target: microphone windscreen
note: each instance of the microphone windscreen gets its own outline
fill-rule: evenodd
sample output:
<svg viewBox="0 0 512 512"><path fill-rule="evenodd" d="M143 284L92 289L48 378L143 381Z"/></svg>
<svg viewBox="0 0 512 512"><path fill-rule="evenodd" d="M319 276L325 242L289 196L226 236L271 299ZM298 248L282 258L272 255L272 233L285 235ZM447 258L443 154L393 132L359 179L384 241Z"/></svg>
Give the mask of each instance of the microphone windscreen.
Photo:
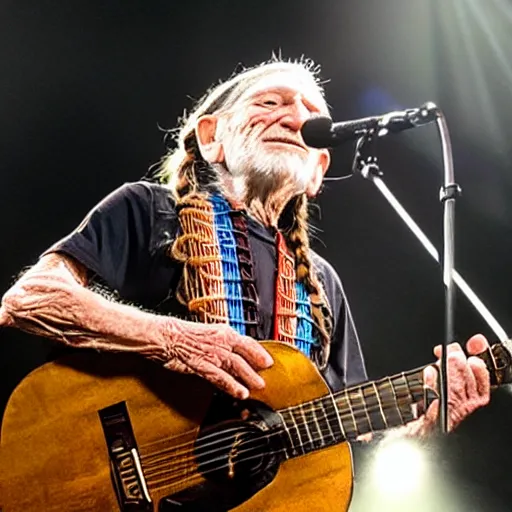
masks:
<svg viewBox="0 0 512 512"><path fill-rule="evenodd" d="M331 146L332 136L331 130L333 122L329 117L321 116L316 116L306 121L301 128L301 134L306 145L316 148L325 148Z"/></svg>

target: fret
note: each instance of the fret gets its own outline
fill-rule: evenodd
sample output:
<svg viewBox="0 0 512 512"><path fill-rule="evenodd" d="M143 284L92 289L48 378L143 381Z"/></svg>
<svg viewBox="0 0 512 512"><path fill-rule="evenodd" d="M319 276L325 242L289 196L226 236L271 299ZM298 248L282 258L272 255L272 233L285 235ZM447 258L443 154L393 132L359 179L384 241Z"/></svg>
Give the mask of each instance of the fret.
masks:
<svg viewBox="0 0 512 512"><path fill-rule="evenodd" d="M314 450L335 444L346 439L345 431L333 395L330 394L321 398L285 409L277 411L281 418L287 441L285 451L287 458L303 455Z"/></svg>
<svg viewBox="0 0 512 512"><path fill-rule="evenodd" d="M335 406L334 399L330 393L329 396L321 399L317 401L317 406L319 411L321 411L323 417L320 421L321 426L326 425L327 427L327 435L331 439L324 443L328 445L335 442L336 440L344 438L344 434L337 409L333 409L332 417L329 417L324 402L328 400L330 404ZM340 430L338 436L336 436L331 425L331 421L335 420L335 424L339 426ZM326 436L323 436L324 440L326 439Z"/></svg>
<svg viewBox="0 0 512 512"><path fill-rule="evenodd" d="M411 392L408 380L406 375L403 373L392 378L393 386L398 399L397 403L401 413L401 417L404 421L404 424L417 418L412 406L414 402L414 398Z"/></svg>
<svg viewBox="0 0 512 512"><path fill-rule="evenodd" d="M355 427L354 438L358 435L372 431L371 419L368 410L362 388L359 386L346 390L345 391L344 395L350 409L350 413Z"/></svg>
<svg viewBox="0 0 512 512"><path fill-rule="evenodd" d="M364 403L365 410L367 418L367 428L365 424L361 428L360 433L371 431L375 432L386 428L386 424L380 412L381 410L381 406L373 381L360 387L361 393L361 399Z"/></svg>
<svg viewBox="0 0 512 512"><path fill-rule="evenodd" d="M334 406L339 412L340 427L346 439L353 439L357 437L358 433L358 425L355 413L350 398L349 400L348 390L345 389L337 393L333 396L334 400Z"/></svg>
<svg viewBox="0 0 512 512"><path fill-rule="evenodd" d="M332 432L334 439L339 440L343 439L347 439L346 431L345 431L341 416L341 412L335 399L335 396L330 393L324 400L323 403L324 410L326 411L326 416L330 431Z"/></svg>
<svg viewBox="0 0 512 512"><path fill-rule="evenodd" d="M289 446L285 448L285 451L287 458L294 457L306 453L303 451L304 447L301 441L299 430L294 417L290 409L284 409L276 412L281 416L282 422L288 438L289 442Z"/></svg>
<svg viewBox="0 0 512 512"><path fill-rule="evenodd" d="M392 427L402 425L416 418L413 409L413 404L422 404L424 397L423 368L409 372L399 374L393 377L387 377L378 381L371 382L344 390L335 395L336 403L340 412L340 418L343 425L343 430L347 439L352 439L363 433L382 430Z"/></svg>
<svg viewBox="0 0 512 512"><path fill-rule="evenodd" d="M326 445L326 441L320 425L319 418L317 411L323 411L323 409L318 408L318 404L322 399L311 402L302 404L300 404L291 408L290 411L294 418L299 430L299 434L301 438L301 448L305 453Z"/></svg>
<svg viewBox="0 0 512 512"><path fill-rule="evenodd" d="M386 401L387 395L391 397L389 401L392 405L387 408L388 422L390 426L394 426L403 425L406 423L403 415L399 405L400 401L395 389L392 379L388 377L385 380L386 385L382 391L383 395L383 400Z"/></svg>
<svg viewBox="0 0 512 512"><path fill-rule="evenodd" d="M361 391L362 399L365 403L365 407L368 419L368 423L371 431L379 431L387 428L387 422L382 409L382 403L381 403L377 388L374 382L371 382L361 387Z"/></svg>
<svg viewBox="0 0 512 512"><path fill-rule="evenodd" d="M340 419L338 410L331 394L327 396L318 399L311 403L311 411L315 418L315 422L318 427L320 436L315 443L316 447L328 446L336 443L337 442L345 440L345 435L342 424Z"/></svg>
<svg viewBox="0 0 512 512"><path fill-rule="evenodd" d="M291 413L294 417L299 430L299 434L301 438L302 448L304 452L309 451L308 448L313 446L313 439L311 434L306 416L302 404L298 404Z"/></svg>
<svg viewBox="0 0 512 512"><path fill-rule="evenodd" d="M379 409L383 422L383 427L388 428L398 426L404 424L404 417L400 408L400 400L398 396L392 379L390 378L385 378L372 384L379 404ZM410 397L402 395L401 400L403 404L404 402L406 407L410 408Z"/></svg>
<svg viewBox="0 0 512 512"><path fill-rule="evenodd" d="M318 404L321 404L321 400L316 401L304 404L302 407L309 407L308 414L304 413L304 418L307 423L312 439L312 443L314 447L321 447L325 445L325 441L323 433L319 423L317 414L317 410L320 411Z"/></svg>
<svg viewBox="0 0 512 512"><path fill-rule="evenodd" d="M386 429L387 427L388 429L388 423L384 410L382 401L380 395L379 391L375 382L373 382L373 387L378 403L379 407L379 411L383 420Z"/></svg>
<svg viewBox="0 0 512 512"><path fill-rule="evenodd" d="M344 408L343 403L339 406L340 412L340 417L342 421L345 419L343 411L348 408L350 421L349 422L349 426L351 422L353 426L353 433L350 432L350 428L347 428L347 423L344 423L345 429L348 435L347 436L348 439L357 437L358 433L358 425L351 402L349 396L348 390L346 388L341 395L341 398L345 400L346 405Z"/></svg>
<svg viewBox="0 0 512 512"><path fill-rule="evenodd" d="M425 391L423 377L423 369L413 371L401 373L405 378L413 402L417 403L423 401L425 395Z"/></svg>

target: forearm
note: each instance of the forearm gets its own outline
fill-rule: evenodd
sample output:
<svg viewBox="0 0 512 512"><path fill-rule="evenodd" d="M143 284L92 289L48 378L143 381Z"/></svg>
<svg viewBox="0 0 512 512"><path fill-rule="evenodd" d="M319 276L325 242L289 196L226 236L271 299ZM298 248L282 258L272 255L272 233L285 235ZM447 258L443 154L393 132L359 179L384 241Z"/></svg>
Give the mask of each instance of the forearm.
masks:
<svg viewBox="0 0 512 512"><path fill-rule="evenodd" d="M172 319L141 311L135 307L112 302L89 290L77 282L62 277L35 273L36 274L22 278L4 296L0 313L0 324L19 328L31 333L48 337L71 346L111 351L136 352L151 358L164 361L168 359L166 337L172 329Z"/></svg>

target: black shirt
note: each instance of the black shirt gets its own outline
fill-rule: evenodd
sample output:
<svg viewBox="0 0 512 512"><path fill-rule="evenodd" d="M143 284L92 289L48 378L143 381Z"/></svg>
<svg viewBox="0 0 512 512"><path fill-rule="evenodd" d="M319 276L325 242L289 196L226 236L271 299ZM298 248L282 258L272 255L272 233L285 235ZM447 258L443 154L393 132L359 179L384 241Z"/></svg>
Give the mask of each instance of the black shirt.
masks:
<svg viewBox="0 0 512 512"><path fill-rule="evenodd" d="M47 252L61 252L73 257L83 264L101 281L124 301L132 302L157 313L182 316L186 314L186 310L176 299L174 293L181 275L181 264L169 257L168 250L178 234L179 225L174 202L167 188L162 185L141 181L125 184L103 199L85 218L75 231L55 244ZM329 362L323 374L333 391L367 380L363 356L345 295L340 281L334 269L322 258L312 251L312 262L323 284L333 315L334 325ZM250 244L254 265L255 280L259 298L259 339L270 339L272 330L276 256L275 232L247 216Z"/></svg>

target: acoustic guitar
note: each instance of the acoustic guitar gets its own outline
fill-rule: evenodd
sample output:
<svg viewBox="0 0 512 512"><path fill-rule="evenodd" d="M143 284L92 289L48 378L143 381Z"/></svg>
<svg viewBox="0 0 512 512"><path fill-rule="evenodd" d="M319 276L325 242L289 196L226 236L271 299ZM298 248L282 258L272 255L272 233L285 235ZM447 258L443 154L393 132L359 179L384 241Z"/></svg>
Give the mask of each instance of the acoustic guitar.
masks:
<svg viewBox="0 0 512 512"><path fill-rule="evenodd" d="M423 381L422 368L332 393L312 362L293 346L277 342L264 342L276 363L262 373L267 386L244 401L237 401L217 391L202 378L174 373L136 355L80 353L40 367L24 379L14 391L6 408L0 439L0 507L2 512L143 511L207 511L212 512L347 511L352 491L352 465L349 441L364 433L402 425L413 419L417 408L425 406L426 390ZM496 344L482 356L489 368L493 385L511 381L512 343Z"/></svg>

